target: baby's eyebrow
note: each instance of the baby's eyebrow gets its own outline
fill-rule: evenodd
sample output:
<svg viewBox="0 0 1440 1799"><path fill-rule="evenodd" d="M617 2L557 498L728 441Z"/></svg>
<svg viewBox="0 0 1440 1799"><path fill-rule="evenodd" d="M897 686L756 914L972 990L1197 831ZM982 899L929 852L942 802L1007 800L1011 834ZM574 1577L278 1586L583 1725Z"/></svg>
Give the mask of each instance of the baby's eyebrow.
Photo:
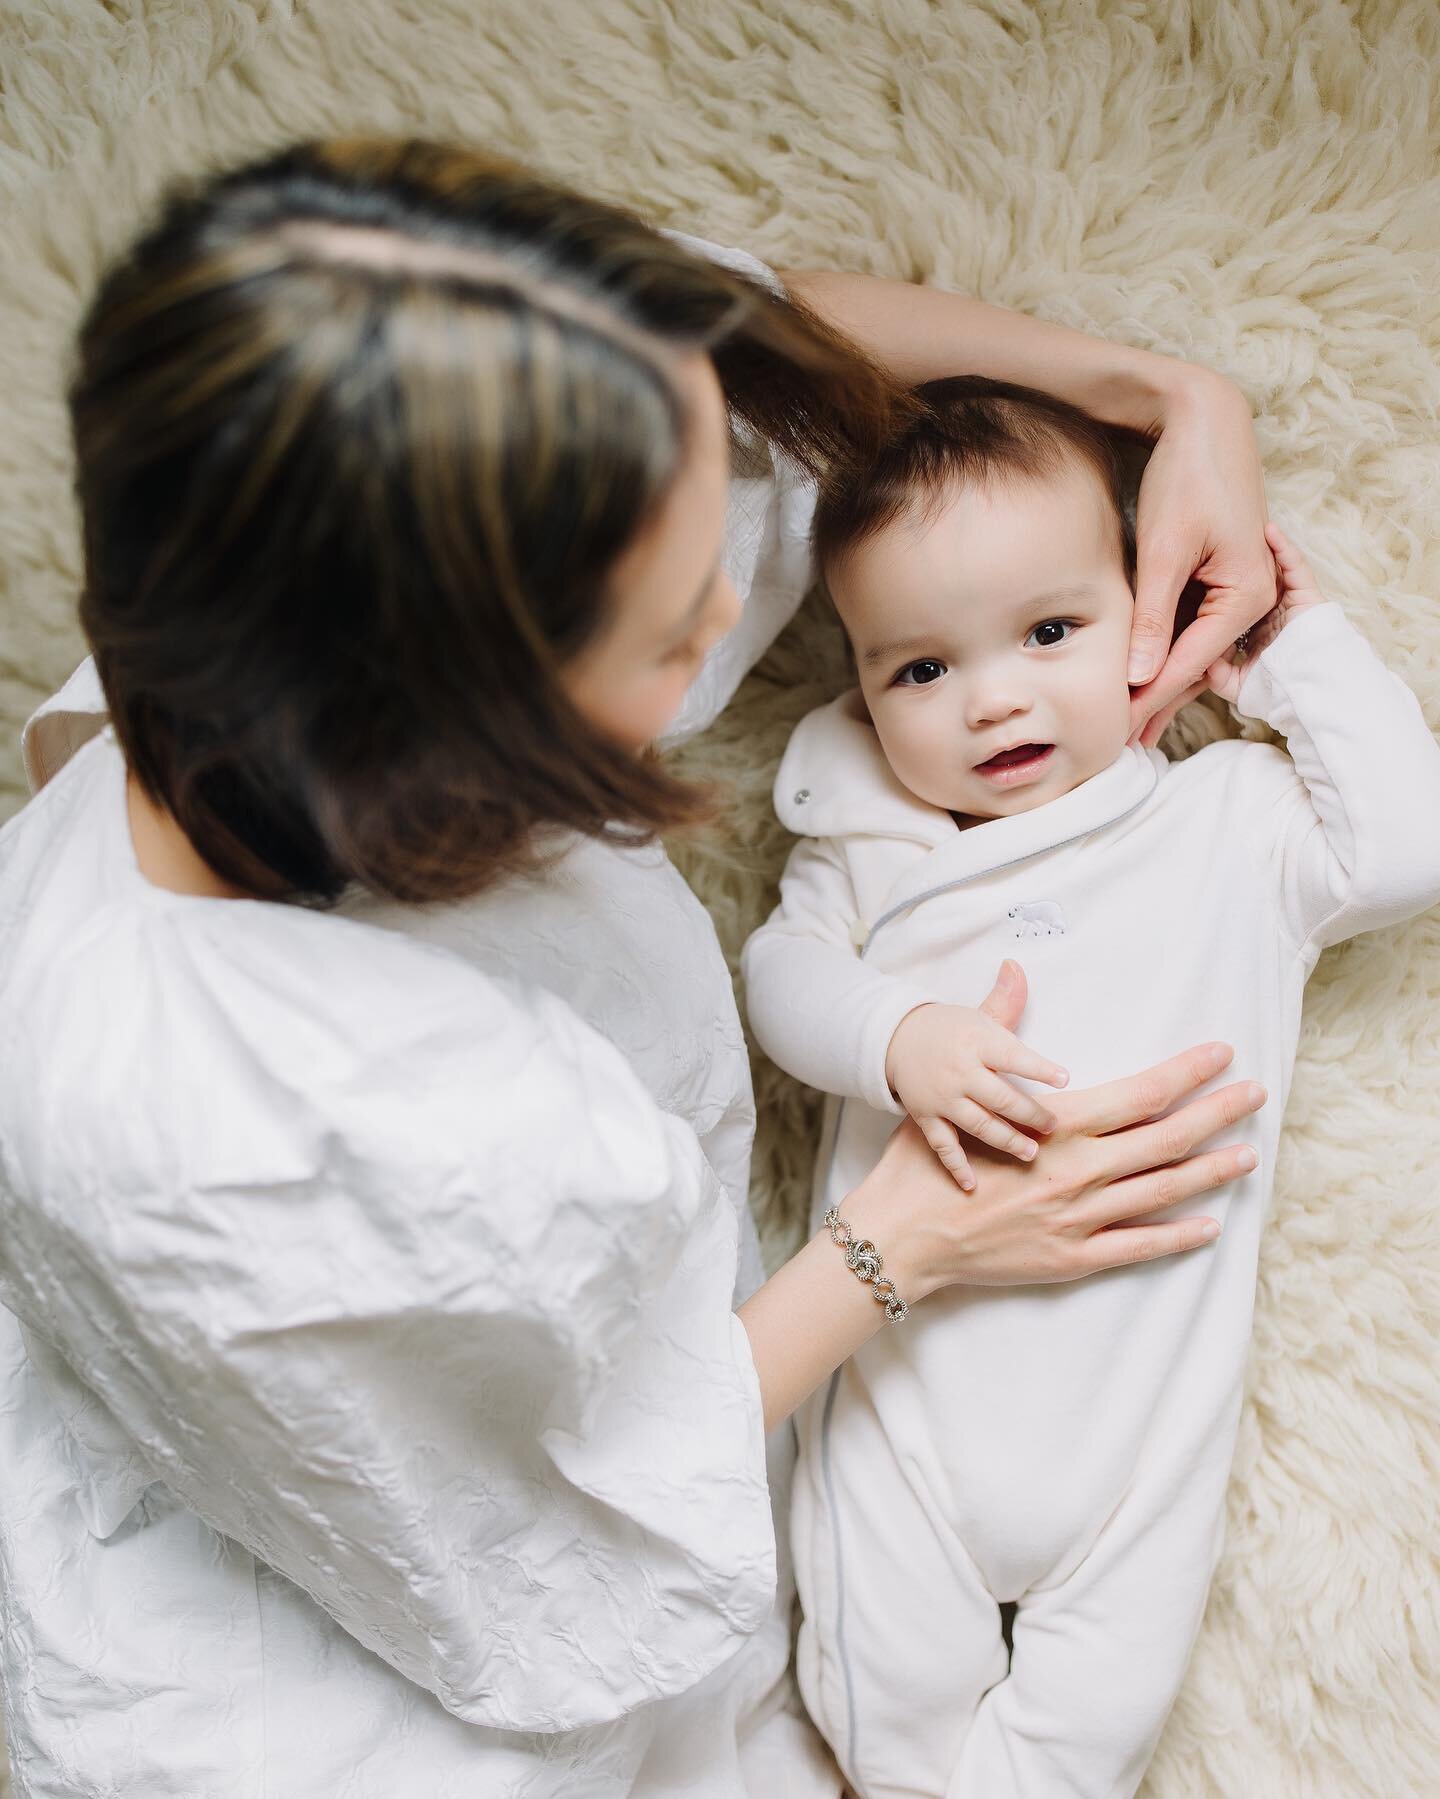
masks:
<svg viewBox="0 0 1440 1799"><path fill-rule="evenodd" d="M1063 585L1057 588L1043 592L1033 597L1016 610L1027 612L1040 607L1093 597L1097 590L1093 582L1082 580Z"/></svg>
<svg viewBox="0 0 1440 1799"><path fill-rule="evenodd" d="M911 638L882 643L872 646L866 650L862 659L865 665L869 666L890 660L892 657L932 647L931 640L927 639Z"/></svg>
<svg viewBox="0 0 1440 1799"><path fill-rule="evenodd" d="M1077 581L1037 594L1015 608L1017 614L1029 614L1043 607L1091 598L1097 592L1094 583L1087 581ZM911 637L879 643L868 648L861 659L866 667L889 661L894 657L934 648L934 639Z"/></svg>

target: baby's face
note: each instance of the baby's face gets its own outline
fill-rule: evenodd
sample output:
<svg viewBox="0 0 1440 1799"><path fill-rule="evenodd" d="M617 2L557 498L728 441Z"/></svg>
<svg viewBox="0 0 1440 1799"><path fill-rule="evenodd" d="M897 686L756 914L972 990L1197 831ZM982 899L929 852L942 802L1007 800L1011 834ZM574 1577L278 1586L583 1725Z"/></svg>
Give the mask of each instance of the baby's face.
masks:
<svg viewBox="0 0 1440 1799"><path fill-rule="evenodd" d="M954 813L964 825L1033 808L1074 788L1115 761L1130 734L1130 694L1125 675L1133 606L1113 519L1097 479L1078 465L1056 476L952 494L931 524L907 515L857 548L828 581L855 653L861 687L887 759L900 781L918 797ZM1007 768L989 760L1017 744L1045 747Z"/></svg>

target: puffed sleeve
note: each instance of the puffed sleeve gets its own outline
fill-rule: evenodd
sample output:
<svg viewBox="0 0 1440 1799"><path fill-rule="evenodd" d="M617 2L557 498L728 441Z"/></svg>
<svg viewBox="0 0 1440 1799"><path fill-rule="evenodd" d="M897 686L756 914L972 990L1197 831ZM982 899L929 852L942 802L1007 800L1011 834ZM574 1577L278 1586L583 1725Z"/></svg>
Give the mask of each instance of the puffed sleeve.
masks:
<svg viewBox="0 0 1440 1799"><path fill-rule="evenodd" d="M108 719L107 704L93 657L87 654L62 687L46 699L27 719L21 733L21 759L31 794L37 793L84 743L102 731Z"/></svg>
<svg viewBox="0 0 1440 1799"><path fill-rule="evenodd" d="M550 994L496 982L441 950L339 918L239 902L155 912L105 966L126 1055L91 1067L93 1102L74 1109L63 1155L39 1117L28 1150L47 1183L43 1207L9 1209L7 1261L25 1263L21 1309L31 1309L172 1490L203 1519L297 1583L353 1636L470 1723L547 1733L602 1722L699 1682L766 1619L776 1573L759 1386L745 1331L732 1311L736 1217L686 1126L657 1110L618 1052ZM75 1002L75 1032L94 1031L94 983ZM87 1054L59 1019L56 1065Z"/></svg>
<svg viewBox="0 0 1440 1799"><path fill-rule="evenodd" d="M671 746L710 726L727 705L747 673L760 660L796 612L814 577L809 538L817 492L814 480L785 453L742 426L740 448L730 482L722 561L743 604L739 623L711 649L676 716L660 741ZM666 228L662 234L692 252L745 275L776 295L784 296L785 289L774 269L750 252Z"/></svg>

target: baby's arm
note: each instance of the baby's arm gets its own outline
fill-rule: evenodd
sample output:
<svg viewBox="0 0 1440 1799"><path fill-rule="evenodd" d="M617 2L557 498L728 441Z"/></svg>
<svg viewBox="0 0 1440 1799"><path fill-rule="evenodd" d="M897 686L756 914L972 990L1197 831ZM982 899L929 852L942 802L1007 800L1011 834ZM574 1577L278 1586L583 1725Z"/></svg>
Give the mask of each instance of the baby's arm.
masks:
<svg viewBox="0 0 1440 1799"><path fill-rule="evenodd" d="M1440 902L1440 748L1411 689L1383 663L1337 602L1323 599L1300 552L1273 525L1267 532L1277 560L1277 606L1254 630L1262 638L1259 657L1239 666L1215 664L1210 681L1243 715L1262 719L1285 737L1295 776L1280 785L1260 824L1262 851L1274 872L1285 927L1300 951L1317 951L1353 935L1403 921Z"/></svg>
<svg viewBox="0 0 1440 1799"><path fill-rule="evenodd" d="M1034 1155L1034 1143L1007 1120L1050 1129L1052 1118L1030 1095L1003 1079L1002 1070L1063 1086L1067 1074L1033 1052L983 1010L940 1003L932 990L866 966L854 931L859 911L842 850L833 840L804 838L795 845L782 877L780 904L744 946L743 965L750 1027L761 1048L788 1073L822 1091L863 1100L881 1111L912 1113L942 1163L968 1188L975 1185L956 1126L1011 1154Z"/></svg>
<svg viewBox="0 0 1440 1799"><path fill-rule="evenodd" d="M802 838L794 845L782 875L779 905L746 942L742 958L749 1023L762 1049L786 1072L823 1092L858 1099L897 1116L904 1110L890 1090L885 1067L889 1043L901 1019L913 1009L936 1000L932 991L870 968L861 960L853 934L859 910L842 851L832 839Z"/></svg>

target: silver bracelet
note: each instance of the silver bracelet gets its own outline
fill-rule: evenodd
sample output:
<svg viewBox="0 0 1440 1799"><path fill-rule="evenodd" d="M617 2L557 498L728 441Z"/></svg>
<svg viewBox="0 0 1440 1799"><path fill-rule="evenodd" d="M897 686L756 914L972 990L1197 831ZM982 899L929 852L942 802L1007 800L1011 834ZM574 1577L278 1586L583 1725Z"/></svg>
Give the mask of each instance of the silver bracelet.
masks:
<svg viewBox="0 0 1440 1799"><path fill-rule="evenodd" d="M898 1323L908 1317L909 1307L900 1299L892 1281L882 1276L882 1258L875 1245L869 1240L855 1241L850 1225L840 1217L838 1207L832 1207L825 1213L823 1222L829 1228L832 1240L844 1253L846 1264L861 1280L872 1284L875 1299L884 1304L888 1319Z"/></svg>

